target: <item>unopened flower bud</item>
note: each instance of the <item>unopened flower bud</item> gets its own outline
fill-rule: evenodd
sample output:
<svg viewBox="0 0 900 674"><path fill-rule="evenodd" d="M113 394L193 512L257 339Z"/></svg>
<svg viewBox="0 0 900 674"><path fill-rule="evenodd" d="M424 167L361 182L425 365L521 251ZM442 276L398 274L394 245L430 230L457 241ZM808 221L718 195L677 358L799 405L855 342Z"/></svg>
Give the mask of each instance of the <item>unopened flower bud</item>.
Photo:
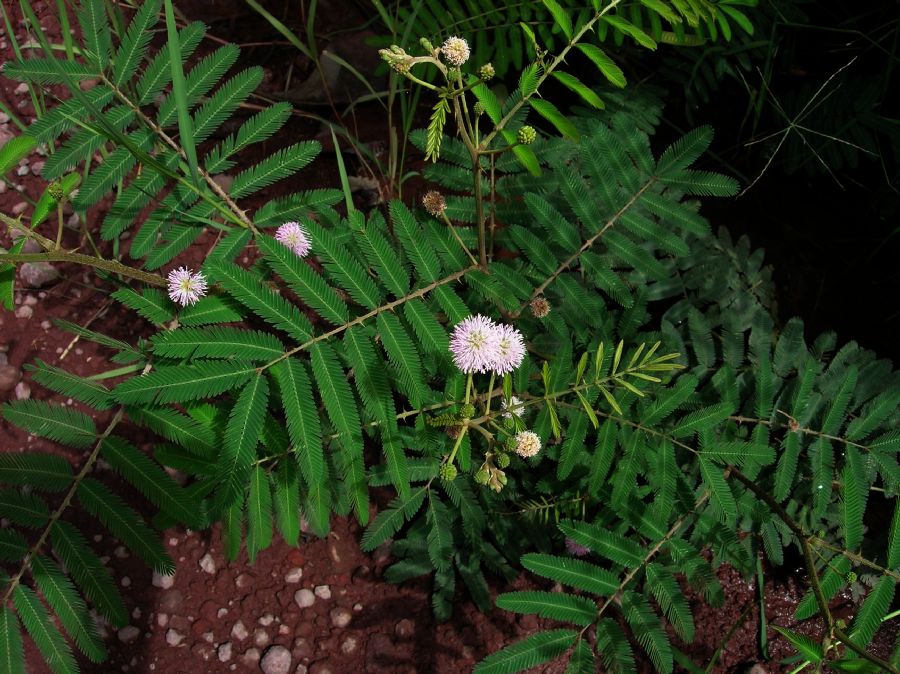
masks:
<svg viewBox="0 0 900 674"><path fill-rule="evenodd" d="M537 136L536 130L531 126L527 125L520 128L517 133L517 141L522 145L528 145L532 143L536 140Z"/></svg>
<svg viewBox="0 0 900 674"><path fill-rule="evenodd" d="M530 307L533 315L537 318L542 318L547 316L550 312L550 304L542 295L531 300Z"/></svg>
<svg viewBox="0 0 900 674"><path fill-rule="evenodd" d="M504 447L506 451L515 451L518 445L518 442L515 436L507 437L504 443Z"/></svg>
<svg viewBox="0 0 900 674"><path fill-rule="evenodd" d="M487 470L482 468L474 474L474 478L475 482L482 485L486 485L490 480L490 474Z"/></svg>
<svg viewBox="0 0 900 674"><path fill-rule="evenodd" d="M485 108L484 104L480 101L479 101L475 103L474 107L474 111L476 115L480 115L484 114L485 110Z"/></svg>
<svg viewBox="0 0 900 674"><path fill-rule="evenodd" d="M47 191L53 199L57 201L61 201L64 197L64 193L61 184L57 181L53 181L47 186Z"/></svg>
<svg viewBox="0 0 900 674"><path fill-rule="evenodd" d="M486 64L482 65L478 72L479 77L484 81L488 81L492 79L495 75L495 70L491 63Z"/></svg>
<svg viewBox="0 0 900 674"><path fill-rule="evenodd" d="M426 38L422 37L419 42L423 49L430 54L434 52L434 48L431 42Z"/></svg>
<svg viewBox="0 0 900 674"><path fill-rule="evenodd" d="M499 454L495 456L495 462L498 467L502 469L508 467L510 463L510 458L508 454Z"/></svg>
<svg viewBox="0 0 900 674"><path fill-rule="evenodd" d="M858 577L856 573L852 571L851 571L846 574L846 579L847 583L851 584L856 582Z"/></svg>
<svg viewBox="0 0 900 674"><path fill-rule="evenodd" d="M450 463L446 463L441 466L439 470L439 475L442 481L450 481L454 480L457 476L458 472L456 466Z"/></svg>
<svg viewBox="0 0 900 674"><path fill-rule="evenodd" d="M470 419L474 416L475 412L475 406L470 403L468 404L464 404L460 409L459 414L460 418L465 419Z"/></svg>
<svg viewBox="0 0 900 674"><path fill-rule="evenodd" d="M423 196L422 201L423 206L428 213L438 218L446 209L446 201L442 194L435 190L429 191Z"/></svg>

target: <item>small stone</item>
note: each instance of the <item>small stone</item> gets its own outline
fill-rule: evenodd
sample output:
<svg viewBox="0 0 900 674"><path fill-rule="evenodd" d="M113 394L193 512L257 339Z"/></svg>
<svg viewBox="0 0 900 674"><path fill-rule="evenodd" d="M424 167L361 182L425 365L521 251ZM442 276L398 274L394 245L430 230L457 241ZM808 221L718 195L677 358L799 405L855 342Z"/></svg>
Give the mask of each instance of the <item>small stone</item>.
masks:
<svg viewBox="0 0 900 674"><path fill-rule="evenodd" d="M21 376L19 368L7 364L0 366L0 392L6 392L12 390L18 382Z"/></svg>
<svg viewBox="0 0 900 674"><path fill-rule="evenodd" d="M30 166L30 170L33 175L38 176L41 172L46 162L40 160L33 162Z"/></svg>
<svg viewBox="0 0 900 674"><path fill-rule="evenodd" d="M243 641L249 636L249 632L242 621L238 620L232 628L231 632L231 636L239 641Z"/></svg>
<svg viewBox="0 0 900 674"><path fill-rule="evenodd" d="M140 635L140 628L130 625L118 630L118 639L124 643L130 643L135 641Z"/></svg>
<svg viewBox="0 0 900 674"><path fill-rule="evenodd" d="M14 89L14 93L21 96L27 94L29 91L29 86L26 82L22 82Z"/></svg>
<svg viewBox="0 0 900 674"><path fill-rule="evenodd" d="M268 613L259 618L257 622L261 625L265 627L271 625L274 621L274 614Z"/></svg>
<svg viewBox="0 0 900 674"><path fill-rule="evenodd" d="M34 311L32 307L28 305L21 305L15 312L16 317L22 319L28 319L32 318Z"/></svg>
<svg viewBox="0 0 900 674"><path fill-rule="evenodd" d="M235 586L240 589L250 586L252 583L253 578L250 574L242 573L236 577L235 582Z"/></svg>
<svg viewBox="0 0 900 674"><path fill-rule="evenodd" d="M132 612L132 618L136 620L140 619L140 618L142 614L140 607L135 607Z"/></svg>
<svg viewBox="0 0 900 674"><path fill-rule="evenodd" d="M22 214L27 210L29 205L26 201L16 203L11 210L13 216L18 216Z"/></svg>
<svg viewBox="0 0 900 674"><path fill-rule="evenodd" d="M206 643L212 643L214 640L214 635L212 631L206 631L208 632L204 632L201 636Z"/></svg>
<svg viewBox="0 0 900 674"><path fill-rule="evenodd" d="M316 651L310 640L304 637L297 637L293 643L292 654L295 659L300 660L312 657Z"/></svg>
<svg viewBox="0 0 900 674"><path fill-rule="evenodd" d="M282 624L278 626L278 634L281 635L287 635L291 632L291 628L288 625Z"/></svg>
<svg viewBox="0 0 900 674"><path fill-rule="evenodd" d="M32 263L25 263L21 265L19 272L20 277L25 285L32 288L41 288L59 279L60 273L54 266L47 262L36 262Z"/></svg>
<svg viewBox="0 0 900 674"><path fill-rule="evenodd" d="M260 663L260 668L264 674L290 674L291 664L291 654L284 646L276 645L269 648L265 653Z"/></svg>
<svg viewBox="0 0 900 674"><path fill-rule="evenodd" d="M220 619L229 613L227 608L222 607L218 609L216 614L216 618Z"/></svg>
<svg viewBox="0 0 900 674"><path fill-rule="evenodd" d="M21 381L15 386L14 393L16 400L25 400L30 398L31 394L31 390L29 385L25 381Z"/></svg>
<svg viewBox="0 0 900 674"><path fill-rule="evenodd" d="M23 303L26 305L34 307L38 304L38 298L33 295L29 294L24 298Z"/></svg>
<svg viewBox="0 0 900 674"><path fill-rule="evenodd" d="M415 628L415 622L407 618L399 621L395 626L394 631L396 636L403 639L409 638L413 635Z"/></svg>
<svg viewBox="0 0 900 674"><path fill-rule="evenodd" d="M353 636L348 637L342 642L340 647L342 652L345 654L350 654L356 651L358 644L358 639Z"/></svg>
<svg viewBox="0 0 900 674"><path fill-rule="evenodd" d="M174 575L161 574L155 571L153 571L152 582L153 586L165 589L171 588L174 584Z"/></svg>
<svg viewBox="0 0 900 674"><path fill-rule="evenodd" d="M264 629L260 628L254 631L254 642L257 647L263 648L271 643L271 639L267 632Z"/></svg>
<svg viewBox="0 0 900 674"><path fill-rule="evenodd" d="M331 588L327 585L319 585L314 588L314 592L316 596L322 599L326 600L331 598Z"/></svg>
<svg viewBox="0 0 900 674"><path fill-rule="evenodd" d="M260 650L254 647L247 650L242 656L242 661L248 666L252 666L259 662L260 658Z"/></svg>
<svg viewBox="0 0 900 674"><path fill-rule="evenodd" d="M160 627L167 627L169 620L169 616L165 613L159 613L156 618L157 624Z"/></svg>
<svg viewBox="0 0 900 674"><path fill-rule="evenodd" d="M123 587L130 587L131 583L131 580L129 576L126 576L122 577L120 582Z"/></svg>
<svg viewBox="0 0 900 674"><path fill-rule="evenodd" d="M226 662L230 660L232 656L232 644L229 642L225 642L218 647L218 659L222 662Z"/></svg>
<svg viewBox="0 0 900 674"><path fill-rule="evenodd" d="M199 561L199 565L202 570L206 573L211 574L215 574L216 570L216 565L210 553L206 553Z"/></svg>
<svg viewBox="0 0 900 674"><path fill-rule="evenodd" d="M338 607L330 611L331 622L334 627L341 628L347 627L352 619L352 612L347 609L342 607Z"/></svg>
<svg viewBox="0 0 900 674"><path fill-rule="evenodd" d="M161 594L159 605L162 610L169 613L175 613L182 603L183 599L182 593L177 589L171 589Z"/></svg>
<svg viewBox="0 0 900 674"><path fill-rule="evenodd" d="M377 564L382 564L387 562L391 556L391 549L392 543L389 541L378 546L373 553L372 556L373 561Z"/></svg>
<svg viewBox="0 0 900 674"><path fill-rule="evenodd" d="M284 579L286 583L291 583L291 584L300 582L303 574L303 569L299 567L295 567L290 570L285 574Z"/></svg>
<svg viewBox="0 0 900 674"><path fill-rule="evenodd" d="M355 605L354 603L353 609L355 612L359 612L363 610L364 606L360 603L358 601Z"/></svg>
<svg viewBox="0 0 900 674"><path fill-rule="evenodd" d="M308 589L301 589L296 592L294 596L295 601L300 608L306 608L312 606L315 602L315 594Z"/></svg>
<svg viewBox="0 0 900 674"><path fill-rule="evenodd" d="M48 330L52 327L52 323L48 320L44 320L40 323L40 327L44 330Z"/></svg>
<svg viewBox="0 0 900 674"><path fill-rule="evenodd" d="M72 213L67 219L65 223L65 227L72 230L77 230L79 226L80 222L79 215L76 213Z"/></svg>
<svg viewBox="0 0 900 674"><path fill-rule="evenodd" d="M308 674L308 669L306 665L301 663L302 664L299 664L295 670L294 674Z"/></svg>
<svg viewBox="0 0 900 674"><path fill-rule="evenodd" d="M182 643L184 639L184 635L172 628L166 631L166 641L170 646L177 647Z"/></svg>
<svg viewBox="0 0 900 674"><path fill-rule="evenodd" d="M21 177L29 174L29 166L26 164L19 166L16 170L16 174Z"/></svg>

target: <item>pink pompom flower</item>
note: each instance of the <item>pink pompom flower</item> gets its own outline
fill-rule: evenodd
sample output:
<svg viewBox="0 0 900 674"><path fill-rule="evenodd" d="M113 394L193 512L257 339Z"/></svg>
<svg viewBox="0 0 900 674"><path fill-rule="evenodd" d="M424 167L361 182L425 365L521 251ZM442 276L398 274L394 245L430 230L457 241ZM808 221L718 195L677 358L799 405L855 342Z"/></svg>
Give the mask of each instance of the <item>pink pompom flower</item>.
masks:
<svg viewBox="0 0 900 674"><path fill-rule="evenodd" d="M488 318L480 314L468 317L455 326L450 339L450 349L455 364L463 373L468 374L477 372L484 373L492 369L497 361L499 354L499 335L493 322Z"/></svg>
<svg viewBox="0 0 900 674"><path fill-rule="evenodd" d="M512 326L505 324L500 324L495 326L498 338L498 354L492 370L498 375L504 375L517 369L522 363L526 350L523 336L519 330Z"/></svg>
<svg viewBox="0 0 900 674"><path fill-rule="evenodd" d="M291 249L298 257L305 257L310 251L312 244L307 230L297 222L286 222L276 230L275 238L280 243Z"/></svg>
<svg viewBox="0 0 900 674"><path fill-rule="evenodd" d="M207 290L207 282L202 272L195 272L185 267L181 267L170 272L168 276L168 293L171 300L183 306L192 305L205 295Z"/></svg>

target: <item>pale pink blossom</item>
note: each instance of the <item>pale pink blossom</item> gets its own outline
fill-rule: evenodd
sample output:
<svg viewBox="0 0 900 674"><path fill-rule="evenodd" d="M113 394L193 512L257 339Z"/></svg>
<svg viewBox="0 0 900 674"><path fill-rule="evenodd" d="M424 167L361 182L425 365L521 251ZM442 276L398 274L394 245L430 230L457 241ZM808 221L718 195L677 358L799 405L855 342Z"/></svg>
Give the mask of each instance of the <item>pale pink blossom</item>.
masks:
<svg viewBox="0 0 900 674"><path fill-rule="evenodd" d="M521 365L525 355L525 346L524 339L520 331L514 327L506 324L500 324L495 326L498 337L498 353L497 358L492 368L495 373L502 376L515 370Z"/></svg>
<svg viewBox="0 0 900 674"><path fill-rule="evenodd" d="M275 238L280 243L291 249L298 257L304 257L309 253L312 244L307 230L297 222L286 222L276 230Z"/></svg>
<svg viewBox="0 0 900 674"><path fill-rule="evenodd" d="M479 373L484 373L492 369L497 361L499 354L499 335L496 329L496 325L488 318L480 314L468 317L455 326L450 339L450 349L455 364L464 374Z"/></svg>
<svg viewBox="0 0 900 674"><path fill-rule="evenodd" d="M173 301L183 306L192 305L205 295L207 290L207 282L202 272L195 272L185 267L181 267L170 272L168 276L168 294Z"/></svg>

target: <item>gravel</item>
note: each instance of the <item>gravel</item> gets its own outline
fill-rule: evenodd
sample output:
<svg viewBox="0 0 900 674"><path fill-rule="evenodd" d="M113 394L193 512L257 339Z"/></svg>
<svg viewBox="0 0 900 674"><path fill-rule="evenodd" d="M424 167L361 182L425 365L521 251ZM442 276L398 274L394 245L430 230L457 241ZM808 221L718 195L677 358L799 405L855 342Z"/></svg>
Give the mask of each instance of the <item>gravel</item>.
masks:
<svg viewBox="0 0 900 674"><path fill-rule="evenodd" d="M302 589L295 592L294 598L299 607L304 608L312 606L315 602L316 597L314 593L308 589Z"/></svg>
<svg viewBox="0 0 900 674"><path fill-rule="evenodd" d="M290 674L291 664L291 654L284 646L276 645L267 649L260 662L260 668L264 674Z"/></svg>
<svg viewBox="0 0 900 674"><path fill-rule="evenodd" d="M216 573L216 566L215 562L210 553L206 553L199 561L199 565L202 570L207 573L212 575Z"/></svg>

